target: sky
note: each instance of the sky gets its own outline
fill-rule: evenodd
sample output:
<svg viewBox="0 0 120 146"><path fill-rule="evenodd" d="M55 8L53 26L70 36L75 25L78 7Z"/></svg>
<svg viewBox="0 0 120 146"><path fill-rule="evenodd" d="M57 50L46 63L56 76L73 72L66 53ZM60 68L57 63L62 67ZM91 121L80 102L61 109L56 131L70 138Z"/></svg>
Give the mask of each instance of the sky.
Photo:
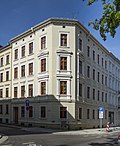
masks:
<svg viewBox="0 0 120 146"><path fill-rule="evenodd" d="M109 35L107 35L107 39L108 40L104 41L103 40L99 34L99 31L93 30L92 26L88 26L88 22L93 21L97 18L99 19L102 14L102 8L101 1L99 0L91 6L87 6L87 0L84 1L80 0L0 0L0 45L6 46L10 39L14 37L36 25L49 18L65 18L76 19L80 21L91 33L106 49L113 53L116 57L120 59L120 33L120 29L118 29L115 38L113 38Z"/></svg>

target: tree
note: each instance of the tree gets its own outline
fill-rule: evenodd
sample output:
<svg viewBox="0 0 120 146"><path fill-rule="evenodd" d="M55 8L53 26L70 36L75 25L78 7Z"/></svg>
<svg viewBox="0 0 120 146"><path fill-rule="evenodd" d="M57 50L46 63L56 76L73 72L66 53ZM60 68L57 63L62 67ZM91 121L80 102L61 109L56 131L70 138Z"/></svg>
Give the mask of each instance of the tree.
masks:
<svg viewBox="0 0 120 146"><path fill-rule="evenodd" d="M120 26L120 0L101 0L103 8L103 13L101 18L99 19L95 19L95 21L87 23L89 24L87 25L93 25L93 27L95 30L99 30L101 36L105 41L106 39L106 34L109 33L110 33L111 36L114 37L116 33L116 29ZM99 1L97 0L87 0L87 5L89 6L93 4L93 3ZM86 0L82 0L84 1Z"/></svg>

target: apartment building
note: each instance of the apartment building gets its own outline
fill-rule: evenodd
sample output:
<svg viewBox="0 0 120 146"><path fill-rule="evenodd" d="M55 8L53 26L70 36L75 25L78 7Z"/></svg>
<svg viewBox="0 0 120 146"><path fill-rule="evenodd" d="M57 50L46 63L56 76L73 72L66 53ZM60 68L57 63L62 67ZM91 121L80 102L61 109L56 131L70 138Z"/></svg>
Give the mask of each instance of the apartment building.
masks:
<svg viewBox="0 0 120 146"><path fill-rule="evenodd" d="M10 121L10 107L11 91L11 66L12 68L11 63L11 47L12 46L8 45L4 47L1 47L0 50L0 116L1 114L0 118L0 122L2 122L9 123Z"/></svg>
<svg viewBox="0 0 120 146"><path fill-rule="evenodd" d="M4 113L0 113L1 122L23 125L33 125L45 127L64 128L76 129L100 127L99 110L101 106L104 109L102 123L103 127L109 121L115 125L119 125L120 114L118 109L119 105L118 102L120 87L120 61L103 46L90 33L79 21L67 19L51 18L35 26L23 33L10 40L10 45L3 48L0 54L1 57L10 53L10 67L4 66L4 73L2 71L2 66L0 69L0 73L7 74L5 72L10 71L10 82L0 83L1 90L3 87L5 96L1 97L1 105L0 110L5 109L5 104L9 103L9 116L8 121L5 121ZM7 87L10 91L7 98L5 92Z"/></svg>

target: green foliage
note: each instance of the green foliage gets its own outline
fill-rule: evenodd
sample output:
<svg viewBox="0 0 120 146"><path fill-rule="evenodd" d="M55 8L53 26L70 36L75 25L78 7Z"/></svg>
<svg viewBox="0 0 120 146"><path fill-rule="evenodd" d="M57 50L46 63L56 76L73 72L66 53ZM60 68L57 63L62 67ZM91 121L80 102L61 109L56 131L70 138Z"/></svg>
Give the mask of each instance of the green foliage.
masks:
<svg viewBox="0 0 120 146"><path fill-rule="evenodd" d="M106 39L106 34L109 33L110 33L111 36L114 37L116 33L116 29L120 26L120 0L111 0L113 1L107 0L101 0L103 8L103 13L101 18L99 19L95 19L95 21L93 22L89 22L88 25L93 25L93 27L95 30L99 30L101 36L105 41ZM87 0L87 5L89 6L93 4L95 2L97 2L97 0ZM86 0L82 0L84 1Z"/></svg>

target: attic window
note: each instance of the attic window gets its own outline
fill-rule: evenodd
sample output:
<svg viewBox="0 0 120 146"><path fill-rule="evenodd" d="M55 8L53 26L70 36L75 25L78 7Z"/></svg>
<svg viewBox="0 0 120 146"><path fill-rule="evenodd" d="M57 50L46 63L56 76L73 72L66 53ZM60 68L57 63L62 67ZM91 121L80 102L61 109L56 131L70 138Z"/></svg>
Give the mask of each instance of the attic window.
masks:
<svg viewBox="0 0 120 146"><path fill-rule="evenodd" d="M15 44L17 45L17 41Z"/></svg>
<svg viewBox="0 0 120 146"><path fill-rule="evenodd" d="M24 39L23 40L24 42Z"/></svg>
<svg viewBox="0 0 120 146"><path fill-rule="evenodd" d="M62 27L65 28L65 26Z"/></svg>
<svg viewBox="0 0 120 146"><path fill-rule="evenodd" d="M32 36L33 35L30 35L30 39Z"/></svg>
<svg viewBox="0 0 120 146"><path fill-rule="evenodd" d="M41 30L44 31L44 29Z"/></svg>

